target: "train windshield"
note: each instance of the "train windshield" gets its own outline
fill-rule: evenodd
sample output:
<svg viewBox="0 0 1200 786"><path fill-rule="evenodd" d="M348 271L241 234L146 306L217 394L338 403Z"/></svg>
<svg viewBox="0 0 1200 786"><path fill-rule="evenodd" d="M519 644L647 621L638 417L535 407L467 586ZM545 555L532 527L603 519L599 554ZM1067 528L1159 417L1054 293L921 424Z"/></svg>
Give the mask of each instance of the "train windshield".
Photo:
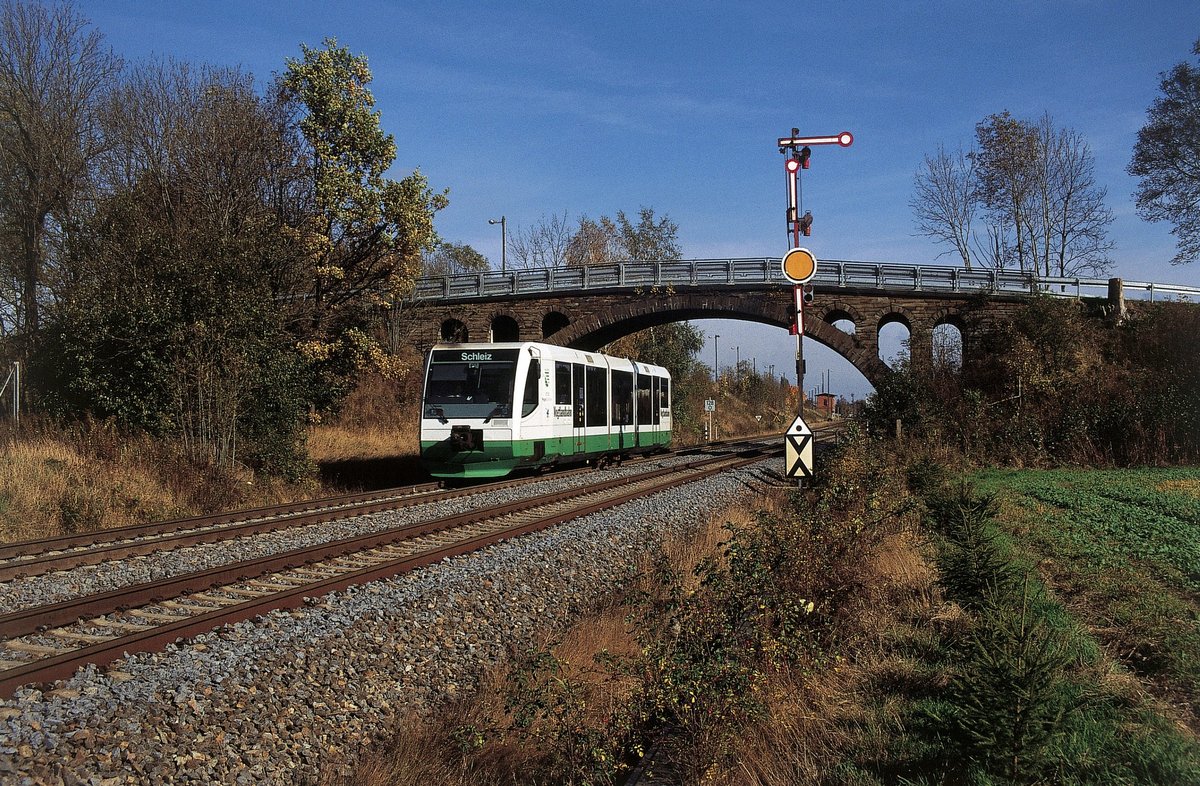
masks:
<svg viewBox="0 0 1200 786"><path fill-rule="evenodd" d="M431 359L426 386L424 408L425 417L442 418L482 418L511 417L518 350L484 350L435 350Z"/></svg>

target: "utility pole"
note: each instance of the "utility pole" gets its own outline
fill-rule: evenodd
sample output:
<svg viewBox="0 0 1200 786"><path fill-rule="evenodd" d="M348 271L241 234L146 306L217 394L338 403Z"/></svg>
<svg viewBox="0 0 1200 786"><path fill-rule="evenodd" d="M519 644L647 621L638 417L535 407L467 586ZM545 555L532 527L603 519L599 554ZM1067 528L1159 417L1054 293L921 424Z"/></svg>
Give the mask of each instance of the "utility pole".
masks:
<svg viewBox="0 0 1200 786"><path fill-rule="evenodd" d="M506 273L506 249L507 245L506 240L506 216L502 215L500 219L489 219L488 223L491 225L500 224L502 231L502 267L501 272Z"/></svg>
<svg viewBox="0 0 1200 786"><path fill-rule="evenodd" d="M713 337L714 349L714 384L718 383L719 377L718 350L718 342L720 335L715 333Z"/></svg>

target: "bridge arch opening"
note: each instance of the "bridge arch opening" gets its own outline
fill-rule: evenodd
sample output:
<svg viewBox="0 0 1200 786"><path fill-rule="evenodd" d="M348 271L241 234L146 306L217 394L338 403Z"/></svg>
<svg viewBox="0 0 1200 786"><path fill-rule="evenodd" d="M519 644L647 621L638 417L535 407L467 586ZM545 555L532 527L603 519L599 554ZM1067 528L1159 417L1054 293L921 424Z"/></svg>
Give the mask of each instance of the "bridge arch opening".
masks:
<svg viewBox="0 0 1200 786"><path fill-rule="evenodd" d="M859 321L859 317L846 307L835 306L824 313L824 321L846 334L850 335L854 335Z"/></svg>
<svg viewBox="0 0 1200 786"><path fill-rule="evenodd" d="M796 339L785 327L752 320L701 318L688 321L703 335L703 344L695 357L705 368L706 374L711 380L713 363L719 364L721 378L733 373L740 359L743 368L765 379L796 385ZM836 345L824 343L821 337L809 334L804 338L804 357L807 367L804 380L805 394L812 394L814 389L829 392L852 406L874 391L874 385ZM717 399L717 418L723 410L723 404ZM789 419L795 414L788 412Z"/></svg>
<svg viewBox="0 0 1200 786"><path fill-rule="evenodd" d="M830 322L831 325L842 332L852 336L856 334L856 324L853 320L843 317Z"/></svg>
<svg viewBox="0 0 1200 786"><path fill-rule="evenodd" d="M903 361L908 359L910 355L911 327L907 318L902 314L892 312L880 318L878 332L878 356L887 366L894 369Z"/></svg>
<svg viewBox="0 0 1200 786"><path fill-rule="evenodd" d="M515 342L520 340L520 326L513 317L502 314L494 317L491 323L491 340L494 342Z"/></svg>
<svg viewBox="0 0 1200 786"><path fill-rule="evenodd" d="M442 341L456 343L465 343L469 341L469 334L466 325L458 319L450 318L443 321L440 328L440 337Z"/></svg>
<svg viewBox="0 0 1200 786"><path fill-rule="evenodd" d="M548 338L554 334L570 325L570 319L565 315L556 311L550 311L543 317L541 328L543 338Z"/></svg>

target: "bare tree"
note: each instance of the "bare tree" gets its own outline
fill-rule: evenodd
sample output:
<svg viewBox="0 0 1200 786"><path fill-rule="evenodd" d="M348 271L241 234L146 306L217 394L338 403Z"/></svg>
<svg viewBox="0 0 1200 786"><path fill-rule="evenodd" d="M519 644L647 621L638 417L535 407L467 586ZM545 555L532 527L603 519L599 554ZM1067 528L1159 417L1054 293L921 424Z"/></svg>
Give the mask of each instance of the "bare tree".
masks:
<svg viewBox="0 0 1200 786"><path fill-rule="evenodd" d="M1087 142L1072 129L1055 130L1050 117L1045 115L1038 130L1045 150L1047 184L1043 190L1045 234L1043 266L1046 275L1056 274L1060 276L1104 273L1111 265L1110 253L1115 245L1106 237L1107 228L1113 219L1111 210L1105 206L1106 188L1096 186L1094 174L1094 160Z"/></svg>
<svg viewBox="0 0 1200 786"><path fill-rule="evenodd" d="M915 178L915 194L909 204L916 216L918 230L922 234L953 246L967 269L972 268L972 225L977 206L975 191L975 170L974 157L959 150L952 154L939 144L937 154L926 157Z"/></svg>
<svg viewBox="0 0 1200 786"><path fill-rule="evenodd" d="M623 211L618 211L615 225L619 250L623 261L630 260L646 261L678 259L683 255L677 240L678 226L666 215L656 219L653 208L641 207L638 213L639 221L635 226Z"/></svg>
<svg viewBox="0 0 1200 786"><path fill-rule="evenodd" d="M601 216L599 220L594 220L585 215L580 217L577 230L570 238L565 254L565 264L573 267L602 264L623 261L616 223L607 216Z"/></svg>
<svg viewBox="0 0 1200 786"><path fill-rule="evenodd" d="M624 211L618 211L615 220L605 215L595 220L585 216L580 216L578 228L567 246L566 263L571 266L612 263L640 260L644 261L678 259L683 255L677 240L678 226L668 216L656 217L653 208L641 207L638 213L638 223L632 222Z"/></svg>
<svg viewBox="0 0 1200 786"><path fill-rule="evenodd" d="M1023 272L1029 264L1029 225L1030 195L1036 184L1037 138L1035 130L1028 124L1014 118L1007 112L991 115L976 126L978 148L975 152L978 196L981 202L990 212L996 224L1012 230L1015 236L1016 261ZM999 259L1000 267L1005 267L1007 260Z"/></svg>
<svg viewBox="0 0 1200 786"><path fill-rule="evenodd" d="M103 148L104 140L99 128L97 106L116 81L122 67L121 60L103 46L102 37L67 3L50 8L17 0L6 0L0 7L0 183L0 220L15 252L14 276L20 283L20 328L33 335L39 327L39 300L51 221L66 222L74 200L87 183L91 164Z"/></svg>
<svg viewBox="0 0 1200 786"><path fill-rule="evenodd" d="M509 266L521 268L545 268L560 267L566 264L567 248L573 234L566 210L561 215L555 214L544 216L531 226L518 228L508 239L508 250L511 261Z"/></svg>
<svg viewBox="0 0 1200 786"><path fill-rule="evenodd" d="M952 155L940 147L936 155L927 157L915 176L915 193L911 202L919 232L954 247L968 269L974 261L999 270L1010 267L1047 276L1103 273L1111 264L1109 253L1113 247L1106 234L1113 215L1105 206L1106 190L1095 185L1093 156L1085 140L1073 130L1056 128L1048 113L1036 124L1012 118L1007 112L990 116L976 127L978 148ZM983 239L973 224L983 216Z"/></svg>

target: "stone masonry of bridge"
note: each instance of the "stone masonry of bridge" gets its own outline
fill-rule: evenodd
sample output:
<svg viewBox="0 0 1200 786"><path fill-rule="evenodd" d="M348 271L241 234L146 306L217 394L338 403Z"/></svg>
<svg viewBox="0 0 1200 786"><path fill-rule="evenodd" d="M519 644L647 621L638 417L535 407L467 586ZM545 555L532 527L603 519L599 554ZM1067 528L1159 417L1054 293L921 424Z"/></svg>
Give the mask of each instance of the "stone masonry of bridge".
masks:
<svg viewBox="0 0 1200 786"><path fill-rule="evenodd" d="M726 285L712 288L688 287L682 292L666 287L627 291L589 291L541 296L478 299L428 307L422 314L420 332L412 338L424 350L438 341L540 341L594 351L618 338L640 330L679 321L699 319L731 319L751 321L789 329L793 293L789 286L767 285L733 288ZM909 329L913 363L921 363L932 357L932 332L940 324L953 324L962 335L963 357L969 359L980 338L1011 318L1024 298L918 292L906 297L819 286L814 293L814 302L805 307L805 335L847 358L875 387L890 371L879 357L879 333L882 327L898 321ZM853 334L833 326L844 319L854 323Z"/></svg>

